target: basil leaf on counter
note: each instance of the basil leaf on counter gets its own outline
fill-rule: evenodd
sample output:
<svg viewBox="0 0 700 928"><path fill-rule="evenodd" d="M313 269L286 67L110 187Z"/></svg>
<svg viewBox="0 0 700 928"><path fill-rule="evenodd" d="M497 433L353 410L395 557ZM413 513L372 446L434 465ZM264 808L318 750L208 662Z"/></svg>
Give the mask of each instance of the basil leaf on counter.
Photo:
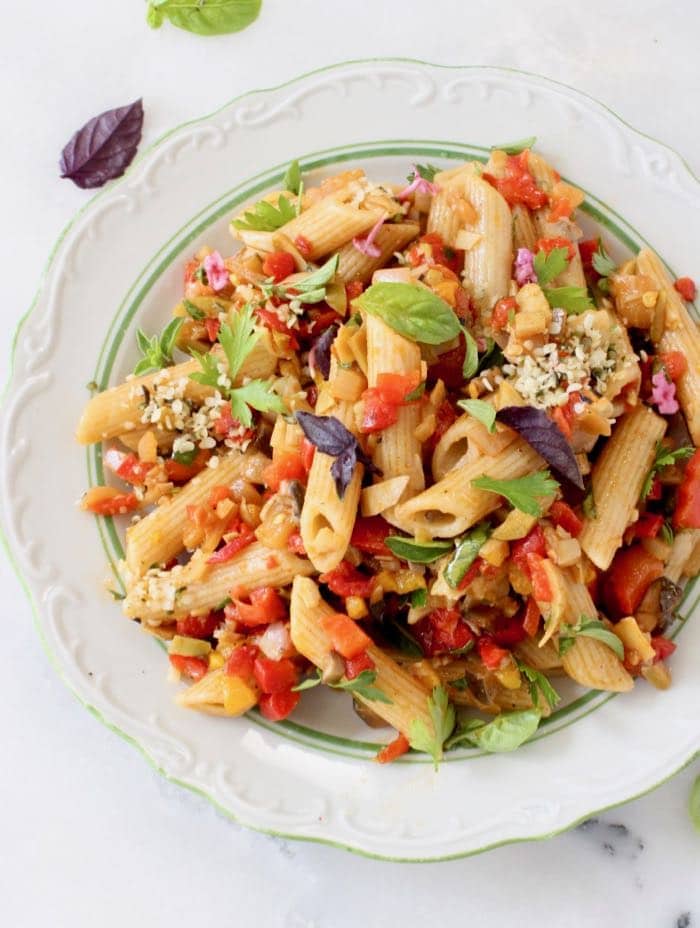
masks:
<svg viewBox="0 0 700 928"><path fill-rule="evenodd" d="M553 471L580 489L584 490L584 482L572 448L564 435L558 427L546 414L543 410L530 406L507 406L498 411L496 418L519 434L550 466Z"/></svg>
<svg viewBox="0 0 700 928"><path fill-rule="evenodd" d="M464 744L475 746L490 753L503 753L515 750L530 738L537 730L542 714L536 709L528 709L501 713L492 721L487 723L476 719L471 719L462 726L453 737L448 740L445 746L449 748Z"/></svg>
<svg viewBox="0 0 700 928"><path fill-rule="evenodd" d="M496 410L493 405L485 401L476 399L465 399L458 401L457 405L463 409L485 426L490 433L495 432L496 414Z"/></svg>
<svg viewBox="0 0 700 928"><path fill-rule="evenodd" d="M240 31L252 23L259 16L262 0L149 0L147 12L147 23L153 28L159 28L166 18L173 25L181 29L204 36L226 34Z"/></svg>
<svg viewBox="0 0 700 928"><path fill-rule="evenodd" d="M397 536L387 536L384 542L397 557L414 563L423 564L431 563L441 557L453 548L453 543L449 541L434 541L420 542L413 538Z"/></svg>
<svg viewBox="0 0 700 928"><path fill-rule="evenodd" d="M130 104L103 112L89 121L77 131L63 149L59 164L62 178L69 178L78 186L84 189L100 187L110 180L122 175L135 156L141 137L144 113L141 98Z"/></svg>
<svg viewBox="0 0 700 928"><path fill-rule="evenodd" d="M415 342L434 345L442 344L455 338L462 331L459 319L450 306L427 288L401 282L379 282L371 286L352 302L354 306L358 306L369 314L378 316L392 329L407 338Z"/></svg>
<svg viewBox="0 0 700 928"><path fill-rule="evenodd" d="M454 554L446 566L443 573L446 583L454 589L458 588L465 575L476 559L483 544L488 540L491 530L487 523L480 523L465 536L457 542Z"/></svg>

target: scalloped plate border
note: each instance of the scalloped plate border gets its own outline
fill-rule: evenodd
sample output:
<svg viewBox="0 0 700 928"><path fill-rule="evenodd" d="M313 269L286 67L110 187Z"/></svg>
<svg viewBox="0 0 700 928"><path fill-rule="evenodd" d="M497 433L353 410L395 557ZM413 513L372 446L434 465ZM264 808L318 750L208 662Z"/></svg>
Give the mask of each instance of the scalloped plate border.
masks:
<svg viewBox="0 0 700 928"><path fill-rule="evenodd" d="M243 100L287 88L320 74L370 65L388 65L397 64L448 71L522 76L562 90L603 110L606 120L623 125L630 133L651 142L670 156L697 185L698 179L684 160L674 149L633 128L608 107L586 94L564 84L529 72L494 67L437 65L405 58L376 58L344 62L308 72L278 86L249 92L236 97L208 115L186 122L163 134L137 158L124 176L88 201L63 229L49 255L35 296L29 308L18 322L12 343L10 370L3 394L3 413L7 412L19 338L25 323L37 305L45 284L48 273L66 236L81 217L102 197L111 193L131 177L132 172L168 139L188 127L208 120ZM296 840L307 840L348 850L371 858L405 862L427 862L465 857L507 844L546 839L569 829L587 818L648 793L671 778L700 755L700 750L693 751L684 761L665 777L647 786L633 795L620 798L606 805L589 810L574 819L544 833L504 839L479 847L453 853L422 858L385 855L343 842L321 837L281 831L242 821L205 791L168 773L139 741L116 726L79 694L64 672L59 659L50 648L43 631L39 609L30 585L23 574L12 550L5 529L0 524L0 538L19 581L29 600L36 629L51 663L61 678L83 705L102 722L139 750L153 768L170 780L206 798L224 815L263 833Z"/></svg>

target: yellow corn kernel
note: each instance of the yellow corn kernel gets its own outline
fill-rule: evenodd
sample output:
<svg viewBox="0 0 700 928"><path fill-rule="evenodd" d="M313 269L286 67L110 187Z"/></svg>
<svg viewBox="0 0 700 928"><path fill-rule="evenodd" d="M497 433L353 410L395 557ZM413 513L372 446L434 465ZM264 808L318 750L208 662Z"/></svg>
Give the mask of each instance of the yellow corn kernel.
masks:
<svg viewBox="0 0 700 928"><path fill-rule="evenodd" d="M345 600L345 611L348 616L353 619L360 619L368 614L368 610L365 602L363 598L358 596L348 596Z"/></svg>
<svg viewBox="0 0 700 928"><path fill-rule="evenodd" d="M227 715L238 716L243 714L256 705L259 696L255 690L239 677L231 676L224 676L223 681L224 709Z"/></svg>

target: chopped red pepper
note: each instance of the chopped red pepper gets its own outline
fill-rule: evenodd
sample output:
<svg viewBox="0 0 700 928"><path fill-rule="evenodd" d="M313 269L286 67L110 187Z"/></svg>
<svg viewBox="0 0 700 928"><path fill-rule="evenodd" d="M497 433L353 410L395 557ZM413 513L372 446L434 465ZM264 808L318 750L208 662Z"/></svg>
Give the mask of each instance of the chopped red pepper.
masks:
<svg viewBox="0 0 700 928"><path fill-rule="evenodd" d="M299 349L299 343L294 333L294 330L289 328L274 312L263 308L257 308L255 312L264 326L272 331L280 332L288 336L289 340L289 347L293 350Z"/></svg>
<svg viewBox="0 0 700 928"><path fill-rule="evenodd" d="M538 188L528 165L529 151L525 150L520 154L507 156L504 177L498 178L484 171L482 177L500 192L511 207L520 203L531 209L537 209L543 207L549 201L546 193Z"/></svg>
<svg viewBox="0 0 700 928"><path fill-rule="evenodd" d="M687 463L684 472L683 481L678 489L676 506L673 516L673 527L677 530L685 528L700 528L700 449L697 449Z"/></svg>
<svg viewBox="0 0 700 928"><path fill-rule="evenodd" d="M289 536L287 540L287 544L288 550L295 554L302 556L306 556L307 552L306 552L300 532L296 531Z"/></svg>
<svg viewBox="0 0 700 928"><path fill-rule="evenodd" d="M494 670L500 669L503 663L509 656L511 652L497 645L492 635L482 635L477 641L476 645L479 656L482 662L487 669Z"/></svg>
<svg viewBox="0 0 700 928"><path fill-rule="evenodd" d="M233 500L233 495L231 490L229 487L222 485L216 485L211 490L208 499L208 505L211 509L215 509L219 503L225 500Z"/></svg>
<svg viewBox="0 0 700 928"><path fill-rule="evenodd" d="M301 454L297 452L288 452L280 455L270 464L265 468L262 474L262 480L265 486L274 492L278 491L283 481L297 480L302 482L306 482L307 472Z"/></svg>
<svg viewBox="0 0 700 928"><path fill-rule="evenodd" d="M638 538L655 538L658 534L664 522L664 515L646 512L642 514L634 525L634 536Z"/></svg>
<svg viewBox="0 0 700 928"><path fill-rule="evenodd" d="M439 608L432 611L411 627L411 631L426 656L431 657L440 653L463 649L473 642L475 636L463 620L459 610L452 608Z"/></svg>
<svg viewBox="0 0 700 928"><path fill-rule="evenodd" d="M208 662L205 658L199 657L170 654L169 659L170 663L179 673L189 677L195 681L199 680L208 672Z"/></svg>
<svg viewBox="0 0 700 928"><path fill-rule="evenodd" d="M126 513L135 509L138 505L138 500L134 493L114 493L116 494L89 502L86 507L89 511L97 515L106 516L113 516Z"/></svg>
<svg viewBox="0 0 700 928"><path fill-rule="evenodd" d="M583 528L583 521L569 505L562 501L555 501L551 506L548 513L549 517L555 525L562 528L574 537L578 537Z"/></svg>
<svg viewBox="0 0 700 928"><path fill-rule="evenodd" d="M570 200L565 196L558 196L552 198L550 202L551 207L547 217L548 221L554 223L561 219L570 217L573 211L573 206Z"/></svg>
<svg viewBox="0 0 700 928"><path fill-rule="evenodd" d="M499 300L495 305L491 320L492 327L497 330L503 329L507 326L512 314L517 311L517 300L513 297L507 297Z"/></svg>
<svg viewBox="0 0 700 928"><path fill-rule="evenodd" d="M329 638L333 649L346 659L357 658L372 643L370 639L357 623L341 612L323 616L320 620L321 628L325 631Z"/></svg>
<svg viewBox="0 0 700 928"><path fill-rule="evenodd" d="M356 657L345 660L345 677L349 680L355 679L360 674L365 671L371 671L376 669L376 665L366 649Z"/></svg>
<svg viewBox="0 0 700 928"><path fill-rule="evenodd" d="M287 717L296 708L302 694L289 690L281 692L269 694L264 694L261 698L259 704L259 710L264 717L271 721L280 721Z"/></svg>
<svg viewBox="0 0 700 928"><path fill-rule="evenodd" d="M674 281L674 287L684 300L691 302L695 299L697 289L694 280L688 277L681 277Z"/></svg>
<svg viewBox="0 0 700 928"><path fill-rule="evenodd" d="M527 566L533 589L533 595L538 602L551 602L553 599L553 592L551 588L548 576L544 567L544 558L540 555L536 553L528 553L526 557Z"/></svg>
<svg viewBox="0 0 700 928"><path fill-rule="evenodd" d="M464 384L463 368L466 350L466 344L464 336L460 334L458 344L453 348L441 353L435 361L428 367L428 380L433 383L441 379L449 390L458 390Z"/></svg>
<svg viewBox="0 0 700 928"><path fill-rule="evenodd" d="M341 597L353 596L366 597L370 596L374 585L374 578L361 573L351 564L347 561L343 560L337 567L330 571L320 575L319 581L327 585L332 592Z"/></svg>
<svg viewBox="0 0 700 928"><path fill-rule="evenodd" d="M651 636L651 644L655 653L654 663L664 660L675 652L677 646L674 642L661 635Z"/></svg>
<svg viewBox="0 0 700 928"><path fill-rule="evenodd" d="M687 369L687 359L684 353L680 351L672 351L661 353L658 357L670 379L675 382L679 380L682 375L686 373Z"/></svg>
<svg viewBox="0 0 700 928"><path fill-rule="evenodd" d="M529 637L535 637L539 627L541 616L541 612L536 600L534 597L530 596L527 601L523 618L523 629Z"/></svg>
<svg viewBox="0 0 700 928"><path fill-rule="evenodd" d="M548 256L552 250L556 248L566 248L568 252L568 261L570 261L576 256L576 249L574 243L570 240L563 237L555 237L551 238L541 238L536 242L534 250L535 254L542 249Z"/></svg>
<svg viewBox="0 0 700 928"><path fill-rule="evenodd" d="M502 647L512 648L522 641L527 637L527 633L524 627L522 619L522 615L517 614L509 618L501 616L496 619L492 633L492 637L496 644Z"/></svg>
<svg viewBox="0 0 700 928"><path fill-rule="evenodd" d="M168 480L176 484L182 484L190 480L205 468L211 455L210 451L206 449L199 449L196 456L190 464L185 464L180 462L173 458L167 459L164 463L166 473Z"/></svg>
<svg viewBox="0 0 700 928"><path fill-rule="evenodd" d="M316 450L314 445L305 436L302 441L301 454L302 465L307 474L310 472Z"/></svg>
<svg viewBox="0 0 700 928"><path fill-rule="evenodd" d="M364 290L364 285L362 281L358 280L347 282L345 288L347 300L350 302L360 296Z"/></svg>
<svg viewBox="0 0 700 928"><path fill-rule="evenodd" d="M391 552L385 543L385 538L395 530L379 515L368 517L358 517L354 525L351 537L350 544L362 551L374 555L391 556Z"/></svg>
<svg viewBox="0 0 700 928"><path fill-rule="evenodd" d="M219 318L207 317L203 320L206 329L208 340L213 343L217 340L221 324Z"/></svg>
<svg viewBox="0 0 700 928"><path fill-rule="evenodd" d="M420 374L416 371L415 374L408 375L385 373L378 375L376 386L365 390L362 395L363 405L363 414L360 429L363 433L370 433L383 430L397 421L399 408L411 402L407 398L418 386L420 382Z"/></svg>
<svg viewBox="0 0 700 928"><path fill-rule="evenodd" d="M287 252L283 251L277 251L266 255L263 261L262 270L265 275L273 278L275 283L278 283L295 272L296 266L293 256Z"/></svg>
<svg viewBox="0 0 700 928"><path fill-rule="evenodd" d="M395 760L399 757L408 752L410 748L410 744L407 737L400 732L397 737L391 742L380 750L376 756L376 761L381 764L389 763Z"/></svg>
<svg viewBox="0 0 700 928"><path fill-rule="evenodd" d="M597 238L579 241L578 246L583 268L586 275L590 276L597 280L600 276L595 270L593 266L593 255L597 252L600 245L600 239Z"/></svg>
<svg viewBox="0 0 700 928"><path fill-rule="evenodd" d="M528 554L534 553L543 557L546 556L546 545L544 533L541 526L538 523L525 538L515 541L511 545L511 558L524 574L530 577L527 559Z"/></svg>
<svg viewBox="0 0 700 928"><path fill-rule="evenodd" d="M219 564L228 562L240 552L253 543L256 539L255 532L245 523L241 523L238 535L227 542L208 557L207 564Z"/></svg>
<svg viewBox="0 0 700 928"><path fill-rule="evenodd" d="M133 485L143 485L147 474L153 468L154 464L140 461L136 454L130 453L125 455L115 472L121 479Z"/></svg>
<svg viewBox="0 0 700 928"><path fill-rule="evenodd" d="M310 258L313 252L313 244L304 236L300 234L295 237L294 242L295 246L304 258Z"/></svg>
<svg viewBox="0 0 700 928"><path fill-rule="evenodd" d="M663 575L664 566L662 561L646 551L641 544L637 543L618 552L615 557L604 579L603 594L607 609L611 617L620 618L634 614L651 583Z"/></svg>
<svg viewBox="0 0 700 928"><path fill-rule="evenodd" d="M248 681L252 681L254 677L254 665L259 652L256 646L245 644L234 649L227 659L224 669L226 674L230 676L236 676Z"/></svg>
<svg viewBox="0 0 700 928"><path fill-rule="evenodd" d="M290 689L296 684L298 677L298 669L291 659L285 658L276 661L259 655L254 661L253 674L256 682L262 691L267 694L283 692Z"/></svg>
<svg viewBox="0 0 700 928"><path fill-rule="evenodd" d="M427 441L424 446L428 454L432 454L436 446L442 437L449 428L457 419L457 415L452 405L449 400L445 399L436 410L436 424L435 429Z"/></svg>
<svg viewBox="0 0 700 928"><path fill-rule="evenodd" d="M430 232L420 238L417 244L410 249L407 255L408 262L414 267L424 263L431 265L439 265L457 274L462 270L464 253L445 245L440 233ZM429 249L423 249L419 245L428 245Z"/></svg>
<svg viewBox="0 0 700 928"><path fill-rule="evenodd" d="M246 627L257 627L263 625L268 625L286 618L287 614L285 603L273 587L261 587L251 591L249 595L249 603L244 602L241 596L233 595L239 591L232 591L232 602L226 606L224 610L226 618Z"/></svg>
<svg viewBox="0 0 700 928"><path fill-rule="evenodd" d="M213 633L223 620L223 616L221 612L213 611L203 615L189 615L177 620L176 625L177 634L182 636L201 639L206 639L212 637Z"/></svg>

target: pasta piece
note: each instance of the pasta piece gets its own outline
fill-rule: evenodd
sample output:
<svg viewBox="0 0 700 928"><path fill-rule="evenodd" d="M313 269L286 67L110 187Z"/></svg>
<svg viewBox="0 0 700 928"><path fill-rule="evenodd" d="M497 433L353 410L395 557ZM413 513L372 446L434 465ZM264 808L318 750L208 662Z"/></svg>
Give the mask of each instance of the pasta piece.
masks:
<svg viewBox="0 0 700 928"><path fill-rule="evenodd" d="M133 377L125 382L95 395L87 404L78 426L76 437L81 444L88 444L112 438L142 428L141 417L145 399L144 389L151 395L157 387L174 386L180 390L183 398L190 402L201 403L215 392L212 388L190 379L189 375L201 369L198 361L192 360L138 377ZM278 359L273 352L270 335L267 330L261 330L259 340L245 360L236 379L236 384L240 384L244 378L268 378L274 371ZM225 364L224 353L220 353L221 362Z"/></svg>
<svg viewBox="0 0 700 928"><path fill-rule="evenodd" d="M335 459L316 449L308 480L300 522L300 530L305 550L315 568L320 572L330 571L340 563L346 552L356 517L364 471L363 465L357 464L352 478L341 500L338 495L331 469ZM328 411L338 419L352 432L354 423L353 407L349 403L339 402Z"/></svg>
<svg viewBox="0 0 700 928"><path fill-rule="evenodd" d="M637 266L639 271L653 279L665 301L666 307L665 328L659 344L660 352L679 351L686 357L687 369L677 381L677 392L680 405L687 421L689 431L695 445L700 445L700 337L697 324L690 315L681 297L675 289L659 258L650 249L644 249L637 255Z"/></svg>
<svg viewBox="0 0 700 928"><path fill-rule="evenodd" d="M176 702L182 706L212 715L232 717L241 715L256 705L259 695L257 690L237 677L228 677L222 669L215 669L208 672L202 679L183 690L176 696Z"/></svg>
<svg viewBox="0 0 700 928"><path fill-rule="evenodd" d="M397 508L397 517L415 533L441 537L452 537L463 532L502 504L499 495L470 486L472 479L485 475L498 479L511 479L523 476L543 466L542 460L532 448L520 439L516 439L497 456L484 456L472 461L460 464L448 472L441 480L412 499L402 503Z"/></svg>
<svg viewBox="0 0 700 928"><path fill-rule="evenodd" d="M384 214L382 210L363 210L337 202L334 198L330 197L321 200L281 227L280 232L287 236L293 243L300 235L309 245L304 254L312 261L336 251L343 245L371 229Z"/></svg>
<svg viewBox="0 0 700 928"><path fill-rule="evenodd" d="M517 204L512 207L513 229L513 243L514 251L522 247L534 252L536 242L539 236L534 223L533 217L528 208L521 204Z"/></svg>
<svg viewBox="0 0 700 928"><path fill-rule="evenodd" d="M395 505L402 495L410 479L409 475L401 475L372 485L364 488L361 493L361 508L363 517L377 515Z"/></svg>
<svg viewBox="0 0 700 928"><path fill-rule="evenodd" d="M466 176L464 186L465 195L477 210L478 218L470 230L481 234L481 239L465 253L464 284L477 308L483 316L489 316L496 302L509 293L513 257L512 242L511 213L508 204L499 192L485 180L473 174Z"/></svg>
<svg viewBox="0 0 700 928"><path fill-rule="evenodd" d="M430 233L437 233L445 244L451 247L457 247L457 240L461 231L471 227L477 220L476 211L465 194L464 187L465 177L475 174L475 166L470 163L435 175L435 181L438 186L438 192L432 197L426 230Z"/></svg>
<svg viewBox="0 0 700 928"><path fill-rule="evenodd" d="M388 723L406 736L410 735L411 723L415 720L423 721L430 733L434 731L428 708L429 691L382 650L372 644L366 649L376 668L376 679L374 685L390 699L391 704L370 700L358 695L359 700ZM290 612L290 626L292 641L297 650L321 670L325 669L331 658L331 642L319 623L320 618L335 611L321 598L317 585L308 578L296 577L293 584Z"/></svg>
<svg viewBox="0 0 700 928"><path fill-rule="evenodd" d="M678 583L683 576L692 576L697 572L688 565L700 547L700 529L691 529L680 532L675 536L670 556L665 566L664 576L673 582Z"/></svg>
<svg viewBox="0 0 700 928"><path fill-rule="evenodd" d="M256 541L242 550L226 563L208 566L200 578L184 584L182 578L186 567L175 566L171 571L163 571L156 575L146 575L130 589L123 603L125 614L132 618L140 618L143 622L157 624L191 614L200 614L213 610L226 600L233 588L241 587L250 590L265 586L283 587L289 584L295 576L306 576L314 572L310 562L287 551L268 548Z"/></svg>
<svg viewBox="0 0 700 928"><path fill-rule="evenodd" d="M398 421L384 429L379 435L373 454L373 461L385 479L408 475L409 479L400 499L404 499L422 490L424 486L424 477L421 458L421 443L414 435L421 416L420 406L403 406L398 411ZM421 367L421 353L418 345L398 334L377 316L368 315L366 320L367 336L368 379L370 388L376 386L380 373L417 374ZM394 507L384 512L384 517L393 524L403 527Z"/></svg>
<svg viewBox="0 0 700 928"><path fill-rule="evenodd" d="M432 472L435 480L439 481L458 464L470 461L482 454L498 455L515 440L516 436L514 432L499 423L494 433L489 433L485 426L469 414L465 414L457 419L442 436L435 448L432 459Z"/></svg>
<svg viewBox="0 0 700 928"><path fill-rule="evenodd" d="M616 551L621 544L624 531L632 519L638 502L644 480L652 464L657 443L664 435L666 423L649 408L641 405L633 408L615 427L592 471L592 490L596 515L585 519L579 542L583 550L598 568L605 570L609 567Z"/></svg>
<svg viewBox="0 0 700 928"><path fill-rule="evenodd" d="M214 486L229 486L238 478L258 483L262 483L262 471L270 460L261 454L244 454L234 452L220 458L217 468L207 468L188 482L181 491L127 529L126 538L126 564L133 578L141 577L151 566L164 564L184 550L183 531L186 525L188 506L205 504Z"/></svg>
<svg viewBox="0 0 700 928"><path fill-rule="evenodd" d="M551 640L540 647L534 638L527 637L516 646L515 651L516 656L527 665L537 670L548 672L561 669L561 661L557 645Z"/></svg>
<svg viewBox="0 0 700 928"><path fill-rule="evenodd" d="M370 280L374 271L388 263L391 259L394 253L401 250L419 234L419 225L412 223L398 223L383 225L374 240L375 245L379 248L380 254L376 256L367 255L356 249L351 240L339 250L338 279L346 283L357 280L365 283Z"/></svg>

